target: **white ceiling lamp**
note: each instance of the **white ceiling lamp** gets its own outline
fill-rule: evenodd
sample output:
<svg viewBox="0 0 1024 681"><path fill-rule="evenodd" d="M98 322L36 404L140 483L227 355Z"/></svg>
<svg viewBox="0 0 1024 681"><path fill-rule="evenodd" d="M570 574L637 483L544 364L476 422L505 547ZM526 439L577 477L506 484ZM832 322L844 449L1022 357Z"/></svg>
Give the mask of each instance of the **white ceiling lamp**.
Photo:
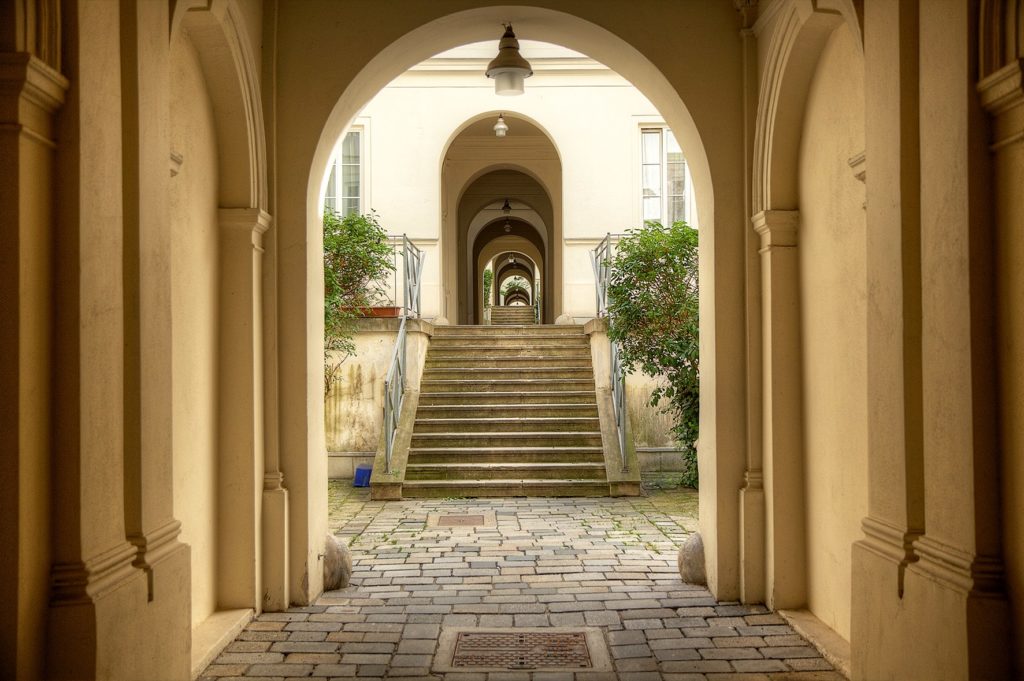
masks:
<svg viewBox="0 0 1024 681"><path fill-rule="evenodd" d="M507 96L520 95L524 93L524 79L533 75L532 67L528 61L522 57L519 51L519 43L513 31L511 24L507 24L503 35L500 41L498 54L487 66L486 77L495 79L495 94Z"/></svg>
<svg viewBox="0 0 1024 681"><path fill-rule="evenodd" d="M495 133L496 137L501 138L505 137L509 129L509 128L504 119L501 113L496 123L493 128Z"/></svg>

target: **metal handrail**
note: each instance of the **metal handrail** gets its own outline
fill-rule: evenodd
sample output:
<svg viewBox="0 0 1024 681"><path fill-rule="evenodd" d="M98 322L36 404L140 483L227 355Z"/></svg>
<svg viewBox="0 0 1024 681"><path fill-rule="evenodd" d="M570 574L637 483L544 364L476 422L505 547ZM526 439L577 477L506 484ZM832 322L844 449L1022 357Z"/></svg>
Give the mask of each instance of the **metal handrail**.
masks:
<svg viewBox="0 0 1024 681"><path fill-rule="evenodd" d="M611 271L611 263L618 240L623 234L607 233L606 237L594 248L590 255L595 277L597 316L607 318L610 324L612 320L608 307L609 300L608 293ZM610 340L610 370L612 389L613 410L615 418L617 437L620 449L622 472L628 471L625 425L626 408L625 391L625 377L621 361L619 343Z"/></svg>
<svg viewBox="0 0 1024 681"><path fill-rule="evenodd" d="M398 335L384 383L384 431L386 472L390 474L393 448L406 385L407 349L406 337L407 321L410 317L419 318L421 308L420 301L422 268L425 255L404 233L401 237L403 263L403 299L401 319Z"/></svg>

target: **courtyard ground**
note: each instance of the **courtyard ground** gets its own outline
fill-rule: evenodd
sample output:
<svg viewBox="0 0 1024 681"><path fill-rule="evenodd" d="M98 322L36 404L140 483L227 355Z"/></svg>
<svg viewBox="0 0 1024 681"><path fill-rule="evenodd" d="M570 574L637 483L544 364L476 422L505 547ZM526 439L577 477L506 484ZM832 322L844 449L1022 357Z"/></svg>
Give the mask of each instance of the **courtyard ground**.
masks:
<svg viewBox="0 0 1024 681"><path fill-rule="evenodd" d="M202 674L204 681L233 676L249 679L333 678L442 679L449 681L654 681L842 681L842 677L779 617L762 607L715 602L706 589L681 583L676 566L677 546L696 528L697 494L690 490L651 490L639 498L513 499L450 499L373 502L366 490L331 481L329 529L352 550L354 566L350 587L325 593L315 605L257 617ZM546 650L539 663L530 648Z"/></svg>

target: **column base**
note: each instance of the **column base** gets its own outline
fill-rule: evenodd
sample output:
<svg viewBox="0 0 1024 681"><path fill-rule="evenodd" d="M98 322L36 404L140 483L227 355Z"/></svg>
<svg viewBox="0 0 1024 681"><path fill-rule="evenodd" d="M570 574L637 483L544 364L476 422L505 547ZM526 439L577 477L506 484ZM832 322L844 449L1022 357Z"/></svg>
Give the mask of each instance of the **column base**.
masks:
<svg viewBox="0 0 1024 681"><path fill-rule="evenodd" d="M950 579L950 561L937 560L930 549L919 553L920 559L907 567L901 590L899 561L892 552L881 551L870 540L856 542L853 547L853 605L851 639L853 680L890 681L927 681L943 678L996 679L1010 678L1008 649L1009 606L1004 594L979 589L979 581L969 577L973 568L967 567L959 579ZM935 544L923 539L914 544L926 546Z"/></svg>
<svg viewBox="0 0 1024 681"><path fill-rule="evenodd" d="M263 610L276 612L286 610L289 604L288 541L288 493L286 489L278 487L274 489L264 489L262 497L262 532L263 600L262 604Z"/></svg>

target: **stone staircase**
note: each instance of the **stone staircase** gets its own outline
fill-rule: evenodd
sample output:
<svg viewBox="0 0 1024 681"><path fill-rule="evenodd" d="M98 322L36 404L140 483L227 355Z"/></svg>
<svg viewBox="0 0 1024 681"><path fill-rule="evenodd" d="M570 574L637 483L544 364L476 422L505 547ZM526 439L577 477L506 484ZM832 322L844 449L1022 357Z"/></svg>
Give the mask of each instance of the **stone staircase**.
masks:
<svg viewBox="0 0 1024 681"><path fill-rule="evenodd" d="M533 307L529 306L494 306L490 308L490 320L492 325L533 325L536 321L535 311Z"/></svg>
<svg viewBox="0 0 1024 681"><path fill-rule="evenodd" d="M402 490L403 497L597 496L609 495L589 339L580 326L531 325L454 326L436 327L426 357ZM528 310L532 316L532 308L503 308Z"/></svg>

